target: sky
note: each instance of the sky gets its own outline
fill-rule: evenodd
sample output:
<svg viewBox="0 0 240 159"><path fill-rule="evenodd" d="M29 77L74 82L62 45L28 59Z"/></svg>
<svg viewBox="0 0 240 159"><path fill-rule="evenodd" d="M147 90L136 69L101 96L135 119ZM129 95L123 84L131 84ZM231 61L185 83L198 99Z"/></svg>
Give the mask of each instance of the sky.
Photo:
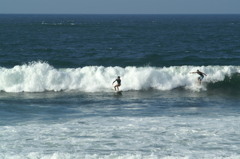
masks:
<svg viewBox="0 0 240 159"><path fill-rule="evenodd" d="M240 14L240 0L0 0L0 14Z"/></svg>

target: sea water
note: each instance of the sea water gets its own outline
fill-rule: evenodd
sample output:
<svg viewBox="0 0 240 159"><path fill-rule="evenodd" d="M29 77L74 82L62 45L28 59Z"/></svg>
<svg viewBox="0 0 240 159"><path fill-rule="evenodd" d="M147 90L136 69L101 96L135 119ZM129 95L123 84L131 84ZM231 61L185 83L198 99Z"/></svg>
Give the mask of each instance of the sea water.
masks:
<svg viewBox="0 0 240 159"><path fill-rule="evenodd" d="M20 159L24 158L39 159L76 159L168 159L205 158L209 159L240 158L240 83L240 39L240 15L234 15L15 15L1 14L0 19L0 153L0 158L7 159ZM121 77L122 83L120 87L121 93L114 93L112 83L117 77ZM200 86L197 80L199 75L189 73L199 70L206 74Z"/></svg>

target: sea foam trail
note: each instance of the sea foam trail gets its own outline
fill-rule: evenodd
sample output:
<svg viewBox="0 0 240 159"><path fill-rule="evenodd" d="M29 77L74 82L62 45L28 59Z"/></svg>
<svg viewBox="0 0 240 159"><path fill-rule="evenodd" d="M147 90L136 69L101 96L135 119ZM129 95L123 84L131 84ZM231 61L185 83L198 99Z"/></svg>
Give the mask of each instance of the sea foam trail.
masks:
<svg viewBox="0 0 240 159"><path fill-rule="evenodd" d="M16 66L11 69L0 67L0 90L7 92L33 92L77 90L87 92L98 92L102 91L109 92L113 88L112 83L118 76L121 76L122 82L121 90L125 91L134 90L140 90L155 89L163 91L166 90L170 90L179 87L183 87L190 90L199 91L200 87L203 90L207 90L207 84L222 81L227 77L231 77L232 75L240 72L240 66L189 66L175 66L158 68L160 67L114 67L92 66L88 66L80 68L56 69L47 63L41 62L32 62L32 63ZM188 72L194 72L198 69L208 75L208 76L204 78L202 86L197 85L197 74L191 74Z"/></svg>

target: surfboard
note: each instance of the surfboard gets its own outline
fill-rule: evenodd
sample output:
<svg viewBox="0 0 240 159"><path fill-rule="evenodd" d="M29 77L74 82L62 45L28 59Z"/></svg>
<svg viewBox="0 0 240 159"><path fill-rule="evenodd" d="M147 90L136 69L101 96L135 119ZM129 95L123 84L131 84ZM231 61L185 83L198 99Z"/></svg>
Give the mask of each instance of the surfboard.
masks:
<svg viewBox="0 0 240 159"><path fill-rule="evenodd" d="M113 89L115 88L110 88L116 93L121 93L123 91L119 90L120 91Z"/></svg>

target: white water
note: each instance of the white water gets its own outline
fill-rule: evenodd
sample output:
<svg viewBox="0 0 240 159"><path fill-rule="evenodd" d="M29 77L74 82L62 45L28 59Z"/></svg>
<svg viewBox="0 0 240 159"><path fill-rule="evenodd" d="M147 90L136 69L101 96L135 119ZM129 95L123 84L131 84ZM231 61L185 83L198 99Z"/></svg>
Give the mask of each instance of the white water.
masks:
<svg viewBox="0 0 240 159"><path fill-rule="evenodd" d="M205 83L213 83L219 81L223 81L226 76L230 76L234 73L240 73L240 66L203 66L199 67L193 66L176 66L159 68L153 67L114 67L92 66L87 66L82 68L70 69L55 69L47 63L41 62L33 62L33 63L16 66L10 69L4 68L0 68L0 90L7 92L37 92L50 91L73 90L77 90L87 92L92 92L109 91L112 86L112 82L119 76L121 76L122 83L121 90L125 91L132 90L141 90L153 88L159 90L170 90L179 87L184 87L191 90L198 91L201 89L206 90ZM203 80L203 86L198 86L197 81L198 74L191 74L188 72L194 72L198 69L208 75Z"/></svg>
<svg viewBox="0 0 240 159"><path fill-rule="evenodd" d="M0 154L0 158L15 159L27 158L34 159L64 159L68 158L91 159L153 159L164 158L162 159L197 158L217 159L224 158L240 158L239 149L239 136L240 130L238 124L240 121L240 117L223 117L217 118L195 117L195 118L176 116L177 117L166 117L143 117L139 118L129 117L121 117L101 118L97 117L76 119L72 121L46 124L26 123L23 125L8 126L0 127L1 136Z"/></svg>
<svg viewBox="0 0 240 159"><path fill-rule="evenodd" d="M169 90L180 86L194 90L198 75L188 74L198 69L209 75L204 79L204 83L220 81L234 73L239 72L239 66L206 66L200 67L188 66L163 68L145 67L138 68L134 67L105 67L97 66L72 69L56 69L45 63L36 62L31 64L19 66L10 69L0 68L1 89L5 91L17 92L26 91L33 92L69 90L79 90L85 92L55 92L35 93L1 93L0 112L0 159L20 159L24 158L35 159L70 159L74 158L85 159L193 159L197 158L216 159L239 159L240 135L239 98L224 98L224 96L206 96L196 92L191 96L179 95L177 91L176 95L165 95L159 91L128 91L117 97L114 93L83 93L100 91L106 89L110 91L109 87L118 75L122 77L122 90L139 90L151 88L162 90ZM146 98L149 92L157 94ZM35 94L31 97L20 97L28 94ZM48 97L48 93L56 95Z"/></svg>

